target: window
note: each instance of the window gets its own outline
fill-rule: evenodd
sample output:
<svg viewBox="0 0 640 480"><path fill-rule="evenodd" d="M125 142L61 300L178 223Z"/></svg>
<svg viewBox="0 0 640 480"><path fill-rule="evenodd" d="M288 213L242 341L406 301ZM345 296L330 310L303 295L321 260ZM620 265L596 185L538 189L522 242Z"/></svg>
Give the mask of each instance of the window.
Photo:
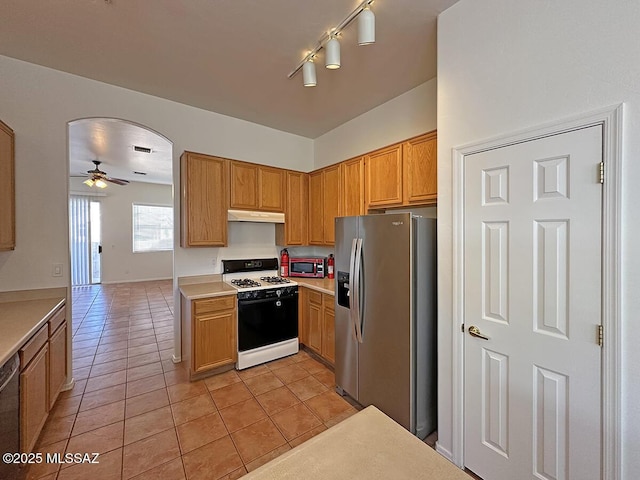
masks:
<svg viewBox="0 0 640 480"><path fill-rule="evenodd" d="M173 207L169 206L161 206L137 204L133 204L133 252L142 252L167 251L173 249Z"/></svg>

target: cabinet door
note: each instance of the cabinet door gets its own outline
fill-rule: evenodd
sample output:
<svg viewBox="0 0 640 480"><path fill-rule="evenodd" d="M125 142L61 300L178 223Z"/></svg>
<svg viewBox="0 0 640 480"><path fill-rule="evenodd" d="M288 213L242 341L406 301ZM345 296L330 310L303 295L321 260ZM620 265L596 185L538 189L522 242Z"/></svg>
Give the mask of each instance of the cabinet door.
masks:
<svg viewBox="0 0 640 480"><path fill-rule="evenodd" d="M308 221L309 175L305 173L289 171L286 174L286 191L285 222L284 226L285 238L276 240L278 245L291 245L300 246L308 244ZM276 225L277 230L280 225Z"/></svg>
<svg viewBox="0 0 640 480"><path fill-rule="evenodd" d="M215 157L185 152L181 158L181 185L182 189L181 218L182 227L181 236L181 247L204 246L226 246L227 242L228 174L227 160Z"/></svg>
<svg viewBox="0 0 640 480"><path fill-rule="evenodd" d="M376 208L402 205L403 199L402 184L403 180L402 169L402 144L397 144L379 150L366 156L365 165L367 208Z"/></svg>
<svg viewBox="0 0 640 480"><path fill-rule="evenodd" d="M362 156L358 158L341 163L341 177L342 203L340 213L341 216L355 216L365 214L364 177L364 160Z"/></svg>
<svg viewBox="0 0 640 480"><path fill-rule="evenodd" d="M253 210L258 210L258 165L240 162L232 161L230 163L230 208L234 209Z"/></svg>
<svg viewBox="0 0 640 480"><path fill-rule="evenodd" d="M323 169L323 241L324 245L333 245L335 242L335 218L340 215L340 205L341 201L340 192L340 164Z"/></svg>
<svg viewBox="0 0 640 480"><path fill-rule="evenodd" d="M258 209L268 211L285 212L285 196L286 192L285 181L285 175L286 171L282 169L266 167L260 167L258 171Z"/></svg>
<svg viewBox="0 0 640 480"><path fill-rule="evenodd" d="M0 120L0 250L13 250L15 247L15 171L14 148L14 131Z"/></svg>
<svg viewBox="0 0 640 480"><path fill-rule="evenodd" d="M309 313L307 327L308 327L307 334L308 342L307 346L318 354L322 355L322 325L323 321L322 308L322 294L312 290L308 290L307 294L308 302L308 309Z"/></svg>
<svg viewBox="0 0 640 480"><path fill-rule="evenodd" d="M47 391L48 359L49 352L47 344L45 344L26 367L20 375L20 437L21 451L25 453L31 452L43 426L47 418L49 407Z"/></svg>
<svg viewBox="0 0 640 480"><path fill-rule="evenodd" d="M333 245L336 240L336 230L335 219L340 216L340 165L336 165L324 169L323 176L324 174L323 183L324 195L323 204L324 210L323 214L324 240L324 245Z"/></svg>
<svg viewBox="0 0 640 480"><path fill-rule="evenodd" d="M310 174L309 179L309 214L308 219L309 239L309 243L313 245L324 245L324 239L323 193L323 174L321 170Z"/></svg>
<svg viewBox="0 0 640 480"><path fill-rule="evenodd" d="M198 315L194 316L192 367L193 373L200 373L221 366L233 363L237 360L236 323L236 310L230 310L206 315Z"/></svg>
<svg viewBox="0 0 640 480"><path fill-rule="evenodd" d="M298 331L299 343L303 344L308 346L308 330L309 304L308 293L307 295L308 289L303 287L299 287L298 308Z"/></svg>
<svg viewBox="0 0 640 480"><path fill-rule="evenodd" d="M66 355L67 349L67 324L66 321L58 327L49 340L49 380L48 384L49 408L52 408L61 390L65 383L67 374L67 359Z"/></svg>
<svg viewBox="0 0 640 480"><path fill-rule="evenodd" d="M334 296L323 294L323 304L324 308L323 313L322 336L322 356L327 360L333 364L335 361L335 319Z"/></svg>
<svg viewBox="0 0 640 480"><path fill-rule="evenodd" d="M408 205L411 204L432 204L437 202L437 140L436 133L434 132L410 140L404 143L403 147L404 189L404 203Z"/></svg>

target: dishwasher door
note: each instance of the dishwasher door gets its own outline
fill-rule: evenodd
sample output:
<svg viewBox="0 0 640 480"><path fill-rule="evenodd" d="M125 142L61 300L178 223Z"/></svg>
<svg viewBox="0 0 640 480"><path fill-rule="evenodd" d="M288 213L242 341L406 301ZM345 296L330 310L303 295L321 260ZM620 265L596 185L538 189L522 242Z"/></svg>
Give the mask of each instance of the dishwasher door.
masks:
<svg viewBox="0 0 640 480"><path fill-rule="evenodd" d="M0 453L18 453L20 446L19 415L20 411L19 388L19 359L17 353L0 368ZM14 480L18 478L19 470L19 464L7 464L0 461L0 479Z"/></svg>

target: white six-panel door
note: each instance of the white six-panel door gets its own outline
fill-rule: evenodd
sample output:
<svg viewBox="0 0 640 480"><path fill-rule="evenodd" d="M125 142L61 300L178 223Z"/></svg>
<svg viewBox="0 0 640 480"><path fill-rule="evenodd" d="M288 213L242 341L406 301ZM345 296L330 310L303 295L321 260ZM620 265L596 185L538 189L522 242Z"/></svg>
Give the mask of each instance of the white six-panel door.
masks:
<svg viewBox="0 0 640 480"><path fill-rule="evenodd" d="M601 323L601 258L602 190L598 175L602 154L602 131L599 125L466 156L464 160L464 317L465 326L464 423L465 466L486 480L556 479L588 480L601 478L601 348L598 344L598 327ZM485 339L468 333L473 325Z"/></svg>

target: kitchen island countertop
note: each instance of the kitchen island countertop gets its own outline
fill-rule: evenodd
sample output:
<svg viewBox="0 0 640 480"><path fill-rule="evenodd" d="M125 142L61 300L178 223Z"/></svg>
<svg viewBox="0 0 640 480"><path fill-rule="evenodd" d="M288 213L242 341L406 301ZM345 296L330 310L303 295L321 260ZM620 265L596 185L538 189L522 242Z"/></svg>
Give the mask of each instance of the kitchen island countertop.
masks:
<svg viewBox="0 0 640 480"><path fill-rule="evenodd" d="M372 405L254 470L243 478L254 480L296 480L302 478L309 480L322 480L331 478L376 480L400 478L405 479L446 480L470 480L468 475Z"/></svg>

